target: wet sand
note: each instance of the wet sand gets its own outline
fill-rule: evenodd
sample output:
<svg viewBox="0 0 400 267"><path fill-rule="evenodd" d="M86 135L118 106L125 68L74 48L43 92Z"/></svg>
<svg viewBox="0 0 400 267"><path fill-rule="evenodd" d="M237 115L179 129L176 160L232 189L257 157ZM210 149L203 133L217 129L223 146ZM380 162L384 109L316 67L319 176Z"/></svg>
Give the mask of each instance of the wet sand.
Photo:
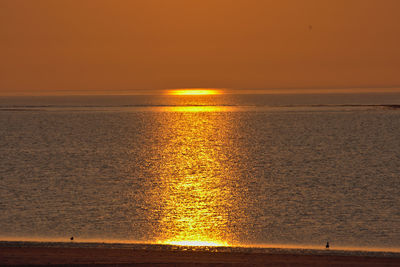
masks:
<svg viewBox="0 0 400 267"><path fill-rule="evenodd" d="M66 248L14 247L0 247L0 265L65 265L84 266L97 265L108 266L112 265L135 266L239 266L400 266L400 258L360 256L317 255L276 254L258 253L228 252L183 251L156 251L127 249L105 248Z"/></svg>

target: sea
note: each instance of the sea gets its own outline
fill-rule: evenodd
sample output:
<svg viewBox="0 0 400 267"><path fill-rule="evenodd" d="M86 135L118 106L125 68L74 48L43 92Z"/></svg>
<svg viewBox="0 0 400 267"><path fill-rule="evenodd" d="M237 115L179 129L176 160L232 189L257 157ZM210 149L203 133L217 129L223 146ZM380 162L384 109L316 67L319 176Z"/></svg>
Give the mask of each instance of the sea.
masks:
<svg viewBox="0 0 400 267"><path fill-rule="evenodd" d="M165 248L216 247L227 249L324 249L328 241L332 251L382 251L400 253L400 93L331 94L231 94L196 96L151 95L63 96L34 96L0 97L0 239L3 244L47 243L74 246L149 246Z"/></svg>

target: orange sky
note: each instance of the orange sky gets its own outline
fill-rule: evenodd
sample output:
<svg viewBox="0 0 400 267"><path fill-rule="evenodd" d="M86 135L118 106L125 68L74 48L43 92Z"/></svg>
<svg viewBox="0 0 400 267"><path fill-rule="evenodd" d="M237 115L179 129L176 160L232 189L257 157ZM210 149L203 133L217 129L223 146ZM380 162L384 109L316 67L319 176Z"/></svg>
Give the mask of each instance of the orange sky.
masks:
<svg viewBox="0 0 400 267"><path fill-rule="evenodd" d="M296 88L400 87L400 1L396 0L223 0L89 0L0 0L0 94L77 92L90 91L115 92L128 90L155 90L173 88L220 88L243 89Z"/></svg>

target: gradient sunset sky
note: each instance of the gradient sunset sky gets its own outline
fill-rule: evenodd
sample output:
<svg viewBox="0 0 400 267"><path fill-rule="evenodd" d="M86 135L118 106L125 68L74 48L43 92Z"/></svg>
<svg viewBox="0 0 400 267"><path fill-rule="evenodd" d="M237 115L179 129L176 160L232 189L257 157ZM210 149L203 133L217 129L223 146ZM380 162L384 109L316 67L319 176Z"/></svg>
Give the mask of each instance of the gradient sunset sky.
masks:
<svg viewBox="0 0 400 267"><path fill-rule="evenodd" d="M0 0L0 95L19 94L57 94L61 92L105 92L110 93L122 91L139 92L175 88L225 88L236 89L305 88L400 87L400 0L394 0L192 0Z"/></svg>

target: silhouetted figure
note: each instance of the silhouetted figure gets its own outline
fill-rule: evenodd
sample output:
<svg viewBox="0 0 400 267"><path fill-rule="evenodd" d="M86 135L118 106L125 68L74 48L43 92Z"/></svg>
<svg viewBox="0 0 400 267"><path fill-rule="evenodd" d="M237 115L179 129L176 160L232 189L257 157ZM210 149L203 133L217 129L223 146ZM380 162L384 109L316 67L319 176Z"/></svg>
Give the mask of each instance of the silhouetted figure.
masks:
<svg viewBox="0 0 400 267"><path fill-rule="evenodd" d="M74 237L71 237L70 240L73 241L74 239Z"/></svg>
<svg viewBox="0 0 400 267"><path fill-rule="evenodd" d="M330 246L328 241L326 244L326 249L329 249Z"/></svg>

